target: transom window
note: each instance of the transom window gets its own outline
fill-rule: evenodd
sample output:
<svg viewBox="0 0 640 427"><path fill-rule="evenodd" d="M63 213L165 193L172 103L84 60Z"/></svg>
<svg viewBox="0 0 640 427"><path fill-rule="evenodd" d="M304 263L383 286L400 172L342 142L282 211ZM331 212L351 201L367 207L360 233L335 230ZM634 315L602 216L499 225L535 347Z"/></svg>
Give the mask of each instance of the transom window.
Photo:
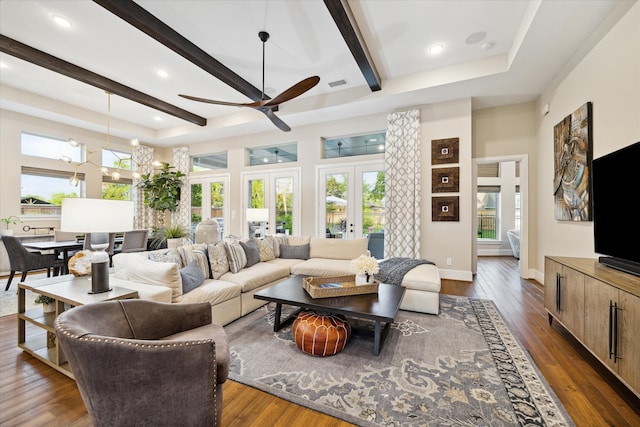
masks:
<svg viewBox="0 0 640 427"><path fill-rule="evenodd" d="M191 156L192 167L192 171L195 172L206 170L210 170L225 169L228 167L227 152L222 152L224 153L219 153L201 156Z"/></svg>
<svg viewBox="0 0 640 427"><path fill-rule="evenodd" d="M290 143L277 146L247 149L249 166L254 166L270 164L275 164L291 162L297 162L298 158L297 149L297 143Z"/></svg>
<svg viewBox="0 0 640 427"><path fill-rule="evenodd" d="M66 140L38 135L22 132L21 137L21 154L31 156L53 159L57 160L64 156L70 158L72 162L81 162L83 154L82 145L74 146Z"/></svg>
<svg viewBox="0 0 640 427"><path fill-rule="evenodd" d="M324 159L357 156L384 153L386 142L386 132L379 132L370 134L333 138L323 138Z"/></svg>

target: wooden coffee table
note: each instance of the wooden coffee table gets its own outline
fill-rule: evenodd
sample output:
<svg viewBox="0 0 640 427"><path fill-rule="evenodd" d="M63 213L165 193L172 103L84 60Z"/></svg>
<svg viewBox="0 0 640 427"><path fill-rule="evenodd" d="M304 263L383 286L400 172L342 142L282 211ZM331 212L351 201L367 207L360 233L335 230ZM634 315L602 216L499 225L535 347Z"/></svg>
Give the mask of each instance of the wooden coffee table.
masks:
<svg viewBox="0 0 640 427"><path fill-rule="evenodd" d="M254 294L254 298L276 303L276 310L274 322L274 332L294 321L298 313L304 309L308 309L342 315L348 318L356 318L370 320L375 322L373 335L374 341L373 354L377 356L399 309L405 290L403 286L396 286L380 283L378 293L313 299L303 288L303 275L297 275ZM284 319L281 319L283 304L301 308Z"/></svg>

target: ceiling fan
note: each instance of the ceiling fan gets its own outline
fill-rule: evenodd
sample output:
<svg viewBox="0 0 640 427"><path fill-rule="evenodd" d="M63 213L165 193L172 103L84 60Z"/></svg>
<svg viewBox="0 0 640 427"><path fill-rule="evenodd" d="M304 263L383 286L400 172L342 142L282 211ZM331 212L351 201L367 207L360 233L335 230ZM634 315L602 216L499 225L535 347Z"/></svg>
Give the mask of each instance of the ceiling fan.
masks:
<svg viewBox="0 0 640 427"><path fill-rule="evenodd" d="M260 31L258 35L263 44L262 73L262 91L261 100L248 103L240 103L220 101L180 94L181 97L195 101L227 106L246 107L253 108L265 114L272 122L277 127L283 131L287 132L292 129L283 121L275 115L273 108L306 92L318 84L321 79L317 76L313 76L302 80L271 99L265 99L264 87L265 73L265 45L270 36L266 31Z"/></svg>

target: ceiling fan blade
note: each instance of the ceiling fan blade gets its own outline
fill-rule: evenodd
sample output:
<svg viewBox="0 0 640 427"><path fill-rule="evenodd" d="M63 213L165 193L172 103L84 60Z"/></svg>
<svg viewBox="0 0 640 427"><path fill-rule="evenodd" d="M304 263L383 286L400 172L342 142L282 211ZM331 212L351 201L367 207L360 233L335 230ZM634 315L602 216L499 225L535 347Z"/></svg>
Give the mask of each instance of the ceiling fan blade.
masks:
<svg viewBox="0 0 640 427"><path fill-rule="evenodd" d="M305 79L299 82L292 86L273 98L267 101L263 101L263 106L268 107L272 107L280 104L296 97L304 93L312 88L317 85L320 80L319 76L313 76Z"/></svg>
<svg viewBox="0 0 640 427"><path fill-rule="evenodd" d="M179 96L190 100L207 103L219 105L229 106L244 107L248 107L257 108L262 106L262 102L258 101L250 103L238 103L222 101L214 100L203 98L196 97L182 94L179 94Z"/></svg>
<svg viewBox="0 0 640 427"><path fill-rule="evenodd" d="M260 108L259 111L263 112L272 122L273 124L281 130L285 132L289 132L291 129L287 124L275 115L271 108Z"/></svg>

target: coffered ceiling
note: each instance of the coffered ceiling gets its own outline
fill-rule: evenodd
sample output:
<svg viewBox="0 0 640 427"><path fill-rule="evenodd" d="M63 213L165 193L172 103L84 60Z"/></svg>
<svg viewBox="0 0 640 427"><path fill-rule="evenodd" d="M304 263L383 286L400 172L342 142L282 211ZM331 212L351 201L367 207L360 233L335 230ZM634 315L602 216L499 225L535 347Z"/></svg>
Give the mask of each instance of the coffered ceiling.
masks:
<svg viewBox="0 0 640 427"><path fill-rule="evenodd" d="M124 92L113 91L111 103L111 134L126 138L137 138L148 144L163 146L214 140L231 136L260 132L281 132L257 110L199 103L178 97L178 93L231 102L252 102L251 93L229 86L229 77L259 91L262 87L262 45L257 33L264 29L272 35L266 45L265 92L271 98L306 77L319 75L320 83L305 94L281 105L277 114L294 129L308 124L375 113L384 113L421 104L471 97L474 109L535 100L544 89L569 70L631 5L634 1L592 0L519 1L447 0L228 0L147 0L111 2L107 0L0 0L0 63L0 107L101 132L106 130L107 95L99 82L115 82ZM141 9L160 23L159 35L176 37L198 52L195 59L172 49L108 10L109 2ZM344 10L355 33L344 38L332 12ZM81 81L68 76L70 69L86 70L94 80ZM224 76L210 72L214 61L230 73ZM127 98L139 93L151 100L144 105ZM359 43L364 53L356 60L349 47ZM429 55L428 48L440 43L444 49L437 55ZM35 65L34 57L42 54L50 66ZM55 23L54 16L67 19L71 26L62 27ZM15 48L25 53L20 60Z"/></svg>

